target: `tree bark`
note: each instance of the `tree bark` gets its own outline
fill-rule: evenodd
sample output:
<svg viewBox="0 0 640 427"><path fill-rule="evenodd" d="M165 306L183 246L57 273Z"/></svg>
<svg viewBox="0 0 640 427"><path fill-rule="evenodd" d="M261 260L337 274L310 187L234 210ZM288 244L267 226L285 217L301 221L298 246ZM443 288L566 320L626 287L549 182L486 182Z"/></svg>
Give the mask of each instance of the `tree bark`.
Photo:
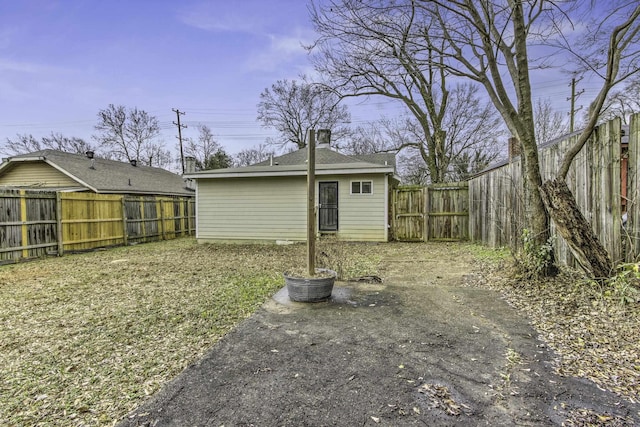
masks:
<svg viewBox="0 0 640 427"><path fill-rule="evenodd" d="M590 277L601 279L609 277L612 270L612 262L607 251L600 242L589 223L579 209L573 195L564 180L559 178L545 182L540 188L540 193L547 209L556 226L557 231L564 239L573 255L579 264Z"/></svg>

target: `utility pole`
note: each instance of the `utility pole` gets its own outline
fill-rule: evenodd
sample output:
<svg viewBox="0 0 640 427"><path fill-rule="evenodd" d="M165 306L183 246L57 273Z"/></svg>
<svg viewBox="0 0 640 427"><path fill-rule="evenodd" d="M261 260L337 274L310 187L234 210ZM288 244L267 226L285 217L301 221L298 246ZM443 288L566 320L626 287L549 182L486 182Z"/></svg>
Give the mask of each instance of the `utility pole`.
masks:
<svg viewBox="0 0 640 427"><path fill-rule="evenodd" d="M175 121L172 123L178 127L178 136L180 151L180 155L182 172L183 176L185 172L185 164L184 159L183 144L181 132L182 128L187 128L187 126L180 123L180 115L184 115L186 113L184 112L180 112L179 109L173 109L171 110L175 112L177 116L177 122Z"/></svg>
<svg viewBox="0 0 640 427"><path fill-rule="evenodd" d="M574 127L575 113L580 110L582 106L576 109L575 104L576 99L584 92L584 89L576 93L576 84L583 78L577 79L573 77L570 85L571 87L571 96L566 99L571 101L570 112L570 133L574 132Z"/></svg>

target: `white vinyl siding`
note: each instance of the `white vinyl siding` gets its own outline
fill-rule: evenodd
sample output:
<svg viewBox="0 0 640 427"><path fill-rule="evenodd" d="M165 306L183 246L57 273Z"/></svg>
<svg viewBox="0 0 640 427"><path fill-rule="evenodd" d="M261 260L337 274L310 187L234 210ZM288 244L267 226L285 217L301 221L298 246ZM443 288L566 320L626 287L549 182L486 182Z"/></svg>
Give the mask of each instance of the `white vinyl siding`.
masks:
<svg viewBox="0 0 640 427"><path fill-rule="evenodd" d="M339 190L338 222L339 226L338 237L345 240L362 241L386 241L387 214L385 210L387 196L384 192L386 175L358 175L356 180L353 176L333 177L339 182L338 192ZM372 182L373 194L351 194L351 184L353 180ZM328 176L326 180L332 180Z"/></svg>
<svg viewBox="0 0 640 427"><path fill-rule="evenodd" d="M197 188L197 237L199 241L274 241L281 240L302 241L306 240L306 177L250 178L198 179ZM387 241L387 205L385 187L386 175L317 176L317 182L338 181L338 238L350 241ZM360 194L350 194L350 185L353 180L370 181L375 191L365 197ZM318 187L316 183L316 207L318 202Z"/></svg>
<svg viewBox="0 0 640 427"><path fill-rule="evenodd" d="M25 162L16 165L7 171L0 178L0 186L13 186L26 187L30 186L47 187L76 187L80 184L56 169L43 162L37 162L31 163Z"/></svg>
<svg viewBox="0 0 640 427"><path fill-rule="evenodd" d="M278 178L202 179L198 180L197 203L198 239L225 240L306 240L306 181L304 177Z"/></svg>

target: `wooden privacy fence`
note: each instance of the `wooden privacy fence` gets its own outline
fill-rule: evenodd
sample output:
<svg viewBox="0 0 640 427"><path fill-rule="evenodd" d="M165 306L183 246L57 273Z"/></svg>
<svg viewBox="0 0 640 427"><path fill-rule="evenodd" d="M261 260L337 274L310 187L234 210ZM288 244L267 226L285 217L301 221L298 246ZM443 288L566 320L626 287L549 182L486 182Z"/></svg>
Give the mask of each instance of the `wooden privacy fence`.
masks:
<svg viewBox="0 0 640 427"><path fill-rule="evenodd" d="M401 187L393 190L392 201L392 235L395 240L402 241L455 241L468 239L469 204L468 187L466 182L456 183L433 184L427 187Z"/></svg>
<svg viewBox="0 0 640 427"><path fill-rule="evenodd" d="M82 251L96 248L171 239L185 235L191 235L195 230L195 218L194 199L189 197L134 196L16 190L2 190L0 194L0 263L8 262L54 254L62 255L66 251Z"/></svg>
<svg viewBox="0 0 640 427"><path fill-rule="evenodd" d="M598 127L585 146L573 161L567 182L583 214L591 224L596 234L615 262L635 261L640 253L640 152L640 113L631 117L628 135L624 135L620 119L615 119ZM525 214L523 206L524 190L521 158L516 158L511 162L474 178L469 182L470 206L470 239L494 247L520 248ZM577 140L577 134L540 148L539 155L543 181L555 176L565 152ZM552 222L551 228L557 260L572 267L575 262L565 242L555 231L555 226ZM623 226L624 207L629 221Z"/></svg>

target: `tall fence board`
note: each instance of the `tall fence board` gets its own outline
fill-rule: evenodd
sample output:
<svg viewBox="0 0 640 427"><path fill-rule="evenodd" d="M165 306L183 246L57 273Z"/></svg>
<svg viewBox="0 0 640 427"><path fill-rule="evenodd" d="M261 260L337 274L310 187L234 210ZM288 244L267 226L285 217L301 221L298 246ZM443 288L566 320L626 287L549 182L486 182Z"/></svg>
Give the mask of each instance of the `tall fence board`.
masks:
<svg viewBox="0 0 640 427"><path fill-rule="evenodd" d="M194 199L186 197L137 197L117 195L103 195L88 193L57 193L48 191L4 190L0 192L0 263L13 262L22 259L39 257L51 254L89 250L95 248L176 238L180 236L193 234L195 230L195 218Z"/></svg>
<svg viewBox="0 0 640 427"><path fill-rule="evenodd" d="M627 198L627 222L623 239L623 247L626 251L628 261L634 261L640 258L640 114L633 115L629 126L628 157L627 161L628 165L628 183L626 196Z"/></svg>
<svg viewBox="0 0 640 427"><path fill-rule="evenodd" d="M467 183L455 183L437 184L426 187L401 187L394 190L392 200L392 235L395 240L402 241L415 241L436 240L443 241L468 239L469 221L469 200Z"/></svg>
<svg viewBox="0 0 640 427"><path fill-rule="evenodd" d="M583 215L591 223L595 233L616 262L632 259L638 252L638 232L628 226L628 237L622 223L622 188L621 176L627 174L622 172L622 128L620 119L615 119L598 127L588 142L574 160L567 178L567 183L574 195ZM525 215L523 201L524 193L521 158L517 158L510 163L474 178L469 182L470 212L470 239L494 247L505 247L520 248ZM640 114L631 118L629 141L629 172L628 193L629 218L633 217L637 225L640 213L636 202L639 182L637 171L640 158L638 147ZM553 178L557 172L565 152L578 139L575 135L539 150L542 180ZM575 265L574 260L565 242L556 232L554 222L550 225L558 261L568 265ZM631 242L627 246L634 250L625 250L624 240Z"/></svg>

